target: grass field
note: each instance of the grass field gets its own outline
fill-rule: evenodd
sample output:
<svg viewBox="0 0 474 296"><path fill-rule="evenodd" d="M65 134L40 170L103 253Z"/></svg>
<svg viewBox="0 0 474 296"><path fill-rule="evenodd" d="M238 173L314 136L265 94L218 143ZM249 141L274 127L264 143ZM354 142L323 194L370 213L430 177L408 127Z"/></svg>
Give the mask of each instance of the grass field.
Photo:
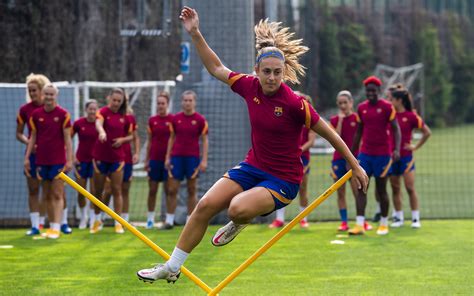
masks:
<svg viewBox="0 0 474 296"><path fill-rule="evenodd" d="M474 124L456 127L437 129L433 129L432 136L422 148L415 153L416 163L416 186L420 201L422 218L474 218L474 190L472 184L474 184L474 154L472 150L474 146ZM311 171L309 181L309 196L313 199L323 192L333 183L329 175L331 167L331 155L314 155L311 160ZM131 217L135 220L146 220L146 202L148 186L145 179L135 178L132 188ZM309 216L310 220L333 220L338 218L336 198L332 197L316 211ZM374 203L374 186L370 186L367 215L372 216ZM294 217L298 212L298 203L294 202L287 208L288 217ZM353 196L349 193L348 197L349 211L349 217L355 217ZM406 213L406 217L410 217L410 212L407 195L404 191L404 209Z"/></svg>
<svg viewBox="0 0 474 296"><path fill-rule="evenodd" d="M474 255L473 220L425 220L422 229L414 230L408 227L393 229L388 236L379 237L372 230L364 237L336 238L336 223L313 223L309 230L294 229L222 291L220 295L382 295L472 295L474 291ZM24 236L24 230L0 230L0 245L13 245L10 249L0 248L0 294L5 295L206 295L203 291L183 275L174 286L161 282L148 285L137 280L134 272L155 262L162 262L161 258L129 232L119 235L112 233L112 228L107 228L99 234L92 236L86 230L80 231L76 229L72 235L55 240L37 240ZM186 262L187 267L210 286L214 287L276 232L263 225L252 225L239 235L235 241L223 248L215 248L208 242L216 226L210 228L203 241ZM167 251L171 251L182 228L178 227L171 231L143 230L145 234ZM336 239L345 241L345 245L334 245L329 242Z"/></svg>

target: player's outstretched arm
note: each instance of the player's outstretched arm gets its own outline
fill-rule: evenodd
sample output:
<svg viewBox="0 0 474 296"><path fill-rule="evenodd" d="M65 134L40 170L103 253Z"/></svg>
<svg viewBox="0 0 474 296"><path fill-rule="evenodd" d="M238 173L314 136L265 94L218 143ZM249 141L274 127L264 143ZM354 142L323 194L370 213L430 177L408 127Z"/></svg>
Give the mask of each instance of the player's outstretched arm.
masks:
<svg viewBox="0 0 474 296"><path fill-rule="evenodd" d="M367 192L368 182L369 180L367 175L363 168L360 166L357 160L343 141L337 133L331 128L328 125L324 120L320 119L311 129L327 140L346 160L352 169L352 180L355 181L358 189L366 193Z"/></svg>
<svg viewBox="0 0 474 296"><path fill-rule="evenodd" d="M180 16L184 27L189 34L192 38L193 43L201 60L208 71L211 75L224 82L227 83L229 75L231 71L226 67L222 63L216 53L211 49L207 43L199 30L199 22L198 13L193 9L189 7L185 6L182 10Z"/></svg>

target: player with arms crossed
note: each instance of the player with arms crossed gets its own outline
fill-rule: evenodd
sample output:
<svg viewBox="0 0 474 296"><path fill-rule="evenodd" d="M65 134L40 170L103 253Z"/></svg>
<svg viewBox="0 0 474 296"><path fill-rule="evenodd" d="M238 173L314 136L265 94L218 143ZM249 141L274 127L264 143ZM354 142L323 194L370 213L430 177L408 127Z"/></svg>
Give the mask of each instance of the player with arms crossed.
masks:
<svg viewBox="0 0 474 296"><path fill-rule="evenodd" d="M303 68L298 62L298 57L309 49L300 45L301 40L289 40L293 34L288 33L286 28L281 29L278 23L261 22L255 27L257 55L255 68L256 76L235 73L224 66L218 57L207 44L199 29L198 13L189 7L184 7L180 16L187 32L191 35L193 43L204 65L210 74L229 85L231 89L243 97L247 104L252 132L252 145L245 160L230 170L210 188L199 202L182 232L170 259L164 264L159 264L153 268L140 270L137 274L140 279L147 281L162 279L175 283L180 274L180 268L190 253L201 241L212 217L227 208L231 222L218 230L212 239L212 245L222 246L233 240L241 230L257 216L268 214L279 208L286 206L296 197L303 175L300 139L303 126L310 128L325 138L346 157L348 162L353 169L353 181L357 182L360 190L366 191L368 178L364 171L342 140L319 116L304 98L296 95L282 80L298 83L298 74L304 74Z"/></svg>

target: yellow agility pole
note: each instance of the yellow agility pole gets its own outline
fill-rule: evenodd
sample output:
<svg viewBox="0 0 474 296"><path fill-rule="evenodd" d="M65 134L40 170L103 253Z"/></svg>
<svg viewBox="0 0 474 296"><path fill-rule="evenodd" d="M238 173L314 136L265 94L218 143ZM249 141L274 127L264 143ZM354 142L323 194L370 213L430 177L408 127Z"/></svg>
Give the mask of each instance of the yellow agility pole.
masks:
<svg viewBox="0 0 474 296"><path fill-rule="evenodd" d="M156 252L167 261L171 256L168 254L146 236L117 214L94 196L86 190L65 174L61 172L58 177L60 178L72 187L77 191L88 199L106 213L121 224L142 241ZM206 292L210 293L212 289L190 271L182 265L181 272L184 274Z"/></svg>
<svg viewBox="0 0 474 296"><path fill-rule="evenodd" d="M334 192L352 176L352 169L336 182L314 201L300 213L289 223L266 243L261 247L250 257L245 261L235 270L207 295L216 295L251 264L260 256L276 243L277 241L287 233L302 219L306 216L323 202Z"/></svg>

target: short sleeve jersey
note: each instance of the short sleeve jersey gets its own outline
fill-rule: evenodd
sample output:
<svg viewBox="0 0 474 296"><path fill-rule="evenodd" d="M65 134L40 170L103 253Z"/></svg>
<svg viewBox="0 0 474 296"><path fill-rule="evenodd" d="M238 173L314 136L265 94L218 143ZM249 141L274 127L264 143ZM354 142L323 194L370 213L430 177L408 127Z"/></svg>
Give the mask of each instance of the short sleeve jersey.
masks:
<svg viewBox="0 0 474 296"><path fill-rule="evenodd" d="M363 125L362 139L361 152L368 155L375 156L387 156L391 154L389 134L387 132L387 124L395 119L396 113L391 103L383 99L379 99L375 104L371 104L368 100L365 101L358 106L358 115Z"/></svg>
<svg viewBox="0 0 474 296"><path fill-rule="evenodd" d="M200 156L199 143L199 139L201 135L208 135L208 124L204 116L196 112L191 115L187 115L181 112L173 116L172 123L169 130L175 134L175 139L172 150L171 156L187 156L198 157Z"/></svg>
<svg viewBox="0 0 474 296"><path fill-rule="evenodd" d="M407 111L403 112L397 112L396 117L400 127L401 133L401 142L400 157L412 156L412 151L405 148L405 146L410 144L412 137L412 133L414 129L420 129L424 127L424 123L421 117L412 111Z"/></svg>
<svg viewBox="0 0 474 296"><path fill-rule="evenodd" d="M30 102L21 106L18 113L17 118L17 123L20 124L26 124L28 131L28 138L30 138L31 134L31 129L32 131L29 118L30 119L31 115L35 110L40 108L44 106L41 104L35 104L34 102Z"/></svg>
<svg viewBox="0 0 474 296"><path fill-rule="evenodd" d="M129 125L124 132L126 136L129 132L135 132L138 128L138 127L135 116L130 114L129 113L126 117L128 121ZM125 157L125 163L128 164L133 164L133 160L131 146L131 144L132 143L128 142L123 144L124 153Z"/></svg>
<svg viewBox="0 0 474 296"><path fill-rule="evenodd" d="M119 113L114 113L109 107L105 106L98 111L97 115L97 119L103 120L103 127L105 131L107 136L107 140L103 143L98 140L94 147L93 155L95 160L113 163L125 161L125 155L123 147L124 145L117 147L112 147L115 138L125 137L130 129L130 125L128 121L126 116Z"/></svg>
<svg viewBox="0 0 474 296"><path fill-rule="evenodd" d="M309 103L302 97L295 94L284 82L273 96L266 96L263 92L258 77L232 72L229 76L228 82L232 90L244 98L248 109L251 128L251 147L246 157L245 161L251 165L287 182L300 184L303 176L303 166L301 160L301 135L303 126L309 129L319 121L320 117Z"/></svg>
<svg viewBox="0 0 474 296"><path fill-rule="evenodd" d="M352 115L347 116L342 119L341 134L340 136L346 145L351 149L356 131L357 131L360 121L359 116L355 113L350 114ZM330 117L330 124L335 130L340 119L338 115ZM333 160L338 160L344 157L336 150L333 155ZM358 149L354 153L356 156L358 153Z"/></svg>
<svg viewBox="0 0 474 296"><path fill-rule="evenodd" d="M36 131L36 165L64 165L66 162L66 153L64 137L64 128L71 128L70 114L64 109L57 105L52 111L46 112L44 108L39 108L32 113L30 119L30 123L32 130Z"/></svg>
<svg viewBox="0 0 474 296"><path fill-rule="evenodd" d="M73 133L78 135L79 143L76 153L76 157L78 161L83 162L91 162L93 158L93 149L98 137L98 133L95 125L95 121L89 122L86 117L82 117L74 122L73 127Z"/></svg>
<svg viewBox="0 0 474 296"><path fill-rule="evenodd" d="M169 115L163 116L157 115L150 118L148 122L148 131L151 136L150 155L150 160L165 161L168 143L170 135L170 127L172 123L173 115L167 114Z"/></svg>

